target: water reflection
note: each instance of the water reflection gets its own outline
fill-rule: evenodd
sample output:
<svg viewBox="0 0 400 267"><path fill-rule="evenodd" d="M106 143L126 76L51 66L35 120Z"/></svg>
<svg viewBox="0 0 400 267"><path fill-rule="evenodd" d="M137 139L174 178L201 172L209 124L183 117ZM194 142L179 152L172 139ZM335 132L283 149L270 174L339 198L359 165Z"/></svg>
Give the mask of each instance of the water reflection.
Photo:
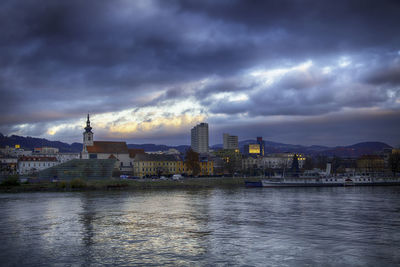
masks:
<svg viewBox="0 0 400 267"><path fill-rule="evenodd" d="M95 193L81 194L81 203L80 222L82 226L81 236L87 262L102 264L123 264L128 261L132 264L151 264L155 262L158 264L179 263L179 257L190 259L194 262L205 254L206 236L211 233L207 230L207 205L208 191L186 192L179 191L175 192L168 191L153 193L109 193L106 202L102 194ZM198 198L204 201L197 201Z"/></svg>
<svg viewBox="0 0 400 267"><path fill-rule="evenodd" d="M40 193L34 194L0 194L0 235L2 239L0 246L1 266L90 265L119 265L123 266L150 265L263 265L295 266L308 265L395 265L400 263L400 234L398 230L400 226L400 200L399 187L360 188L255 189L213 190L176 190L137 192Z"/></svg>

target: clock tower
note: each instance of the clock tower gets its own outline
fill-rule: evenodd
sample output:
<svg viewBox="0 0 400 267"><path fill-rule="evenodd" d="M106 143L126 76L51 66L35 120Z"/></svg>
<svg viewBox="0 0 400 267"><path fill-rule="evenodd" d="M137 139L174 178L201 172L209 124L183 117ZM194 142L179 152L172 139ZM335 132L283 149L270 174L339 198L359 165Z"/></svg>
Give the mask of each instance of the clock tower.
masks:
<svg viewBox="0 0 400 267"><path fill-rule="evenodd" d="M87 118L86 127L84 128L85 130L85 132L83 132L83 148L82 152L87 153L87 146L93 146L93 136L92 127L90 126L90 122L89 115L88 113Z"/></svg>

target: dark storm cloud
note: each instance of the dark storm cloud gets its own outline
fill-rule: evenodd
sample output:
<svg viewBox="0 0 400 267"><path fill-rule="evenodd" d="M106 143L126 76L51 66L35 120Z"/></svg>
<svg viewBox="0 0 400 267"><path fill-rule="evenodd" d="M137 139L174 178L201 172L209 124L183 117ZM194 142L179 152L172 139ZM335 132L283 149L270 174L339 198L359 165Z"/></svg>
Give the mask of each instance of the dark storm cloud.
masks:
<svg viewBox="0 0 400 267"><path fill-rule="evenodd" d="M293 47L302 47L313 53L309 46L323 50L335 48L343 49L352 48L383 46L390 46L397 48L399 38L396 28L399 24L398 15L400 11L400 5L398 1L366 1L362 0L350 1L294 1L290 0L276 1L217 1L189 1L183 0L179 2L183 10L188 10L194 13L200 13L214 19L246 26L250 32L263 32L278 28L290 35L299 37L298 41L289 44ZM308 41L313 40L313 45Z"/></svg>
<svg viewBox="0 0 400 267"><path fill-rule="evenodd" d="M400 47L399 49L398 56L394 55L390 55L389 58L387 57L384 58L385 62L378 62L372 66L367 74L365 75L364 80L369 83L376 85L383 85L381 84L396 86L400 86Z"/></svg>
<svg viewBox="0 0 400 267"><path fill-rule="evenodd" d="M331 66L330 71L326 72L325 68L316 64L306 69L292 69L276 78L272 84L265 85L265 78L256 78L242 77L243 82L239 82L230 90L219 90L226 92L237 92L239 87L241 92L246 93L247 99L242 101L229 101L229 97L215 100L211 97L206 98L202 101L210 106L210 112L224 114L246 113L252 116L265 115L319 115L338 111L344 108L361 108L398 106L397 100L400 93L400 88L392 85L392 80L388 79L369 81L370 77L381 77L380 74L391 75L387 70L388 61L382 60L372 70L368 67L373 63L368 60L362 61L365 66L360 67L357 62L349 63L347 67ZM251 79L252 86L245 88L246 79ZM225 83L218 81L216 85ZM397 56L393 61L400 60ZM264 75L269 79L269 74Z"/></svg>
<svg viewBox="0 0 400 267"><path fill-rule="evenodd" d="M3 132L19 124L48 123L79 118L88 111L96 113L112 112L148 106L164 106L167 100L180 101L192 98L202 104L202 113L230 115L245 114L252 116L285 115L316 115L339 111L344 108L357 108L378 107L382 109L398 109L399 82L400 19L400 5L398 1L177 1L60 1L9 0L3 1L0 11L0 113L0 125ZM268 87L258 78L248 78L253 69L267 69L290 68L311 59L315 65L306 73L291 70ZM353 59L353 65L346 69L335 69L331 75L324 74L322 70L325 65L332 65L343 55ZM216 94L245 94L249 99L240 101L230 101L229 95L215 99ZM364 67L355 67L356 62ZM38 133L33 127L31 132Z"/></svg>

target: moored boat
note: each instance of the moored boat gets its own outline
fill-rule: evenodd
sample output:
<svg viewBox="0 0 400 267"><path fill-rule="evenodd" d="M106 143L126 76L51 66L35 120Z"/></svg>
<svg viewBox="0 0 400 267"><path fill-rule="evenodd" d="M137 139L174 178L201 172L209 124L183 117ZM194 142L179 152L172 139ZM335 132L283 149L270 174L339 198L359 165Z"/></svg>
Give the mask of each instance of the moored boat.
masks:
<svg viewBox="0 0 400 267"><path fill-rule="evenodd" d="M295 177L273 178L266 178L261 180L262 186L265 187L318 187L322 186L326 187L331 186L346 186L369 185L400 185L400 179L393 177L383 177L357 176L342 176L340 177L316 177L312 178L306 177Z"/></svg>

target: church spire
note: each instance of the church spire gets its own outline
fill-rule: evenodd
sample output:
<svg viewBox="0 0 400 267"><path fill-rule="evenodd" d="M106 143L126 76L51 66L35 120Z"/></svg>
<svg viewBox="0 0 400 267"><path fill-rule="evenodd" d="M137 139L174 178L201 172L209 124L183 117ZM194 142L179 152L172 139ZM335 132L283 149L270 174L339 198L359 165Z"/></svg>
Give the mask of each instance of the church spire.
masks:
<svg viewBox="0 0 400 267"><path fill-rule="evenodd" d="M90 126L90 122L89 113L87 116L86 128L85 126L84 130L85 128L85 132L83 132L83 146L82 153L86 155L85 158L87 158L88 157L87 152L88 154L87 147L89 146L93 146L94 142L93 140L93 136L92 127Z"/></svg>
<svg viewBox="0 0 400 267"><path fill-rule="evenodd" d="M90 125L89 113L88 112L87 119L87 123L86 121L87 124L85 128L84 128L86 132L89 132L87 133L91 132L92 128Z"/></svg>

